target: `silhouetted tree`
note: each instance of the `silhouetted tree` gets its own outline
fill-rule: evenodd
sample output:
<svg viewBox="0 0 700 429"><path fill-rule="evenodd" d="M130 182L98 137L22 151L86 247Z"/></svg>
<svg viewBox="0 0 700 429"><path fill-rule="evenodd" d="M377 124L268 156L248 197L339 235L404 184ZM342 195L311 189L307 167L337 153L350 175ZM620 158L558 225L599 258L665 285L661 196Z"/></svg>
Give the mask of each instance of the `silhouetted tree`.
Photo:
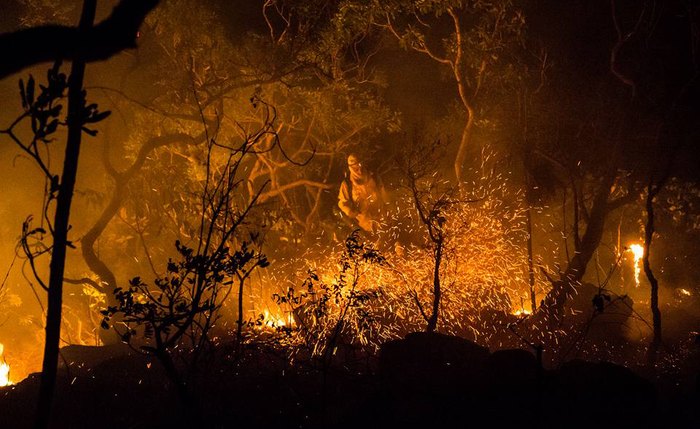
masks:
<svg viewBox="0 0 700 429"><path fill-rule="evenodd" d="M94 136L97 132L88 128L87 124L99 122L108 116L110 112L99 112L96 104L87 105L83 82L86 62L77 57L73 62L69 79L59 71L59 62L48 71L48 86L40 86L41 92L35 97L36 86L33 77L29 79L26 85L20 80L20 89L24 113L3 133L9 135L22 151L33 159L45 175L48 186L43 215L48 224L52 243L41 250L39 254L34 254L28 247L23 246L31 263L35 275L48 294L48 304L46 314L46 332L36 427L43 428L49 425L54 390L56 379L62 314L63 288L66 253L67 247L74 247L68 237L70 215L83 131ZM50 171L45 149L52 141L52 136L60 125L65 125L68 129L63 168L60 177ZM90 28L95 17L96 0L85 0L79 27L83 32ZM35 269L34 260L38 255L51 253L49 278L48 283L43 282ZM33 137L32 142L24 143L15 135L15 128L24 120L30 120ZM28 237L46 234L44 228L30 229L27 222L24 227L22 240L25 244ZM59 120L64 94L67 89L68 113L64 123ZM51 221L50 211L55 201L55 210Z"/></svg>
<svg viewBox="0 0 700 429"><path fill-rule="evenodd" d="M241 181L239 174L245 159L260 148L260 144L274 131L274 110L264 103L261 108L269 112L264 126L248 135L235 147L218 143L214 137L209 140L206 164L207 175L200 197L201 216L196 241L190 246L177 241L175 245L180 260L169 260L165 275L157 277L151 286L138 277L130 280L128 288L117 287L113 292L116 303L103 311L104 319L102 325L104 329L114 328L125 343L134 344L137 351L155 356L177 389L188 417L193 418L197 413L197 403L189 385L202 354L210 344L209 332L218 318L220 308L236 283L239 296L239 321L237 333L240 342L243 309L241 297L246 280L255 269L269 266L266 257L255 249L256 233L245 236L246 219L255 205L264 186L247 202L240 190ZM109 324L117 316L120 323ZM184 362L184 368L179 367L178 361Z"/></svg>
<svg viewBox="0 0 700 429"><path fill-rule="evenodd" d="M110 16L96 26L82 27L68 27L56 25L47 25L21 30L11 33L0 34L0 69L0 79L30 66L43 62L61 60L78 60L86 62L105 60L126 49L135 48L139 29L147 14L158 4L160 0L122 0L115 8Z"/></svg>
<svg viewBox="0 0 700 429"><path fill-rule="evenodd" d="M456 187L451 187L441 182L436 173L436 168L444 150L439 140L427 145L416 144L409 152L402 167L406 175L414 209L418 213L418 218L427 233L428 245L432 258L432 300L430 312L426 312L417 294L414 295L415 302L426 323L426 332L432 333L436 330L439 318L443 285L442 280L442 272L448 238L456 232L447 229L447 216L451 208L460 202L456 196Z"/></svg>

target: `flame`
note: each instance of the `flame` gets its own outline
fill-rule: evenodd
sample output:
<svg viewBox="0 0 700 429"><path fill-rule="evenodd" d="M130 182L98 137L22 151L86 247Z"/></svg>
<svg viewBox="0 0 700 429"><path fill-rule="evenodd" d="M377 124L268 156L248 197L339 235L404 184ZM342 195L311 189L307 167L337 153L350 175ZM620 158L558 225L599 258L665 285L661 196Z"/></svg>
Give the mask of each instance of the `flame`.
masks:
<svg viewBox="0 0 700 429"><path fill-rule="evenodd" d="M531 313L531 311L523 308L521 308L516 310L512 313L512 314L516 316L521 317L529 316Z"/></svg>
<svg viewBox="0 0 700 429"><path fill-rule="evenodd" d="M271 314L266 308L264 311L264 322L266 327L271 328L282 328L288 325L290 326L294 325L291 316L286 319L282 316L276 315Z"/></svg>
<svg viewBox="0 0 700 429"><path fill-rule="evenodd" d="M4 349L4 345L0 342L0 387L11 385L12 383L9 376L10 370L10 366L5 360L3 354Z"/></svg>
<svg viewBox="0 0 700 429"><path fill-rule="evenodd" d="M641 262L644 255L644 249L642 245L638 244L632 244L628 247L628 251L629 251L633 254L634 260L635 280L635 284L638 288L640 284Z"/></svg>

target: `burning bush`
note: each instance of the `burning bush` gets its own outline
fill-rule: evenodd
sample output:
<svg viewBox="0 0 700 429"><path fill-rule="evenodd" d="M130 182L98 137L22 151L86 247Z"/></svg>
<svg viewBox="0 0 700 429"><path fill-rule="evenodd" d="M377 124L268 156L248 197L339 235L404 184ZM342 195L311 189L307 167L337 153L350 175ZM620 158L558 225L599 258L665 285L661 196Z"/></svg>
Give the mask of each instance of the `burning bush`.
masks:
<svg viewBox="0 0 700 429"><path fill-rule="evenodd" d="M321 356L327 360L335 353L335 348L342 344L371 348L378 346L380 335L387 327L380 322L378 304L382 299L384 288L378 275L386 265L386 260L374 247L361 241L358 231L354 231L346 240L344 249L338 260L338 272L330 275L327 271L320 273L318 269L309 270L308 275L298 292L293 286L288 288L285 294L274 294L273 299L278 305L287 307L294 316L297 328L292 337L293 346L307 349L312 356Z"/></svg>

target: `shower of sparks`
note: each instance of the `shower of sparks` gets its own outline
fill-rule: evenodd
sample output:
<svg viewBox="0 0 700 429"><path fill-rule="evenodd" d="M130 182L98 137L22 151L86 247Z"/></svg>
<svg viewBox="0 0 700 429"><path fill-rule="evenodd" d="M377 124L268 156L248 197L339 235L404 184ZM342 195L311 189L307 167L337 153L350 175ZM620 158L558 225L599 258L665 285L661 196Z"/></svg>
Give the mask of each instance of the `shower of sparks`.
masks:
<svg viewBox="0 0 700 429"><path fill-rule="evenodd" d="M634 266L635 284L638 288L640 284L641 262L644 255L644 249L642 245L638 244L631 244L628 249L632 254L634 258Z"/></svg>
<svg viewBox="0 0 700 429"><path fill-rule="evenodd" d="M384 264L359 263L356 268L346 273L345 281L349 284L356 282L355 290L348 286L330 299L322 300L323 288L338 285L341 268L339 263L343 249L342 244L319 243L276 265L262 274L261 285L249 307L250 319L264 317L263 326L284 328L284 341L292 349L305 348L315 355L327 353L327 339L335 335L342 337L339 342L374 351L383 343L411 332L425 330L426 324L424 313L430 314L432 308L434 255L410 198L397 201L383 231L377 236L360 238L380 251L386 259ZM508 324L530 313L523 309L519 297L523 296L528 286L526 269L527 261L523 248L524 220L521 201L506 202L497 194L507 180L497 175L490 189L480 189L478 201L458 202L444 212L447 235L440 272L442 291L439 313L438 332L457 335L488 345L497 336L507 331ZM286 296L291 290L296 297L305 294L302 303L290 304L285 302L277 306L269 301L271 294ZM313 289L302 287L311 270L319 278ZM367 294L364 298L357 300L357 294Z"/></svg>

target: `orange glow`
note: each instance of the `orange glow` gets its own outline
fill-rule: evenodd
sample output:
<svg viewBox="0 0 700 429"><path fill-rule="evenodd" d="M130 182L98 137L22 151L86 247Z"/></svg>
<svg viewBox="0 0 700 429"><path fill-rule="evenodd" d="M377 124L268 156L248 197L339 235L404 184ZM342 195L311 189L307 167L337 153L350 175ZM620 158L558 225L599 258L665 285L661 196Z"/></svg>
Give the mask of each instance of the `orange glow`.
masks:
<svg viewBox="0 0 700 429"><path fill-rule="evenodd" d="M268 328L280 328L288 326L293 328L294 322L291 316L286 318L282 316L271 314L266 308L263 313L264 317L264 326Z"/></svg>
<svg viewBox="0 0 700 429"><path fill-rule="evenodd" d="M4 345L0 343L0 387L7 386L13 384L10 379L9 372L10 374L10 366L5 360L3 355L4 349Z"/></svg>
<svg viewBox="0 0 700 429"><path fill-rule="evenodd" d="M523 317L527 316L531 314L531 311L523 308L521 308L516 310L512 313L512 314L519 317Z"/></svg>
<svg viewBox="0 0 700 429"><path fill-rule="evenodd" d="M640 284L641 262L644 255L644 249L642 245L638 244L632 244L628 247L628 251L629 251L633 254L634 260L635 280L635 284L638 288Z"/></svg>

